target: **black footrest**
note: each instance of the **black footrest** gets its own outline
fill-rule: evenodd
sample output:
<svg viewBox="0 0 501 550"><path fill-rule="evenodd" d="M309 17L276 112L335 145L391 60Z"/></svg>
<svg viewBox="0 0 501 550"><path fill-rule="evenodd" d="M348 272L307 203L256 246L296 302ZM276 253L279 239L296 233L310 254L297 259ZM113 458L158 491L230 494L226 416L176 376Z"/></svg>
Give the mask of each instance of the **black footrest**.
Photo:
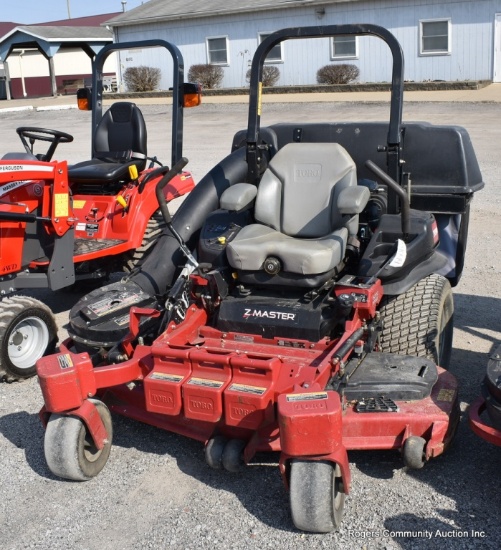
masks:
<svg viewBox="0 0 501 550"><path fill-rule="evenodd" d="M359 400L355 408L356 412L364 413L369 412L398 412L398 407L392 399L384 397L372 397L368 398Z"/></svg>

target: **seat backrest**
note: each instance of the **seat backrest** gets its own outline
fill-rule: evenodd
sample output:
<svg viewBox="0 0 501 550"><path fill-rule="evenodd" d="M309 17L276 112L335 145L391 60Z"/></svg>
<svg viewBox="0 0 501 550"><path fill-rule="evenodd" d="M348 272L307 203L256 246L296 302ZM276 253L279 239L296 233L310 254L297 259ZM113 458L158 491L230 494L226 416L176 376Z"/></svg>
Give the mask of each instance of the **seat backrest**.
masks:
<svg viewBox="0 0 501 550"><path fill-rule="evenodd" d="M272 159L259 184L254 213L256 221L290 236L302 238L316 238L324 236L343 226L343 218L337 208L337 196L344 187L357 185L356 166L347 151L337 143L289 143L279 150Z"/></svg>
<svg viewBox="0 0 501 550"><path fill-rule="evenodd" d="M147 154L147 132L145 122L142 114L140 110L134 103L128 102L118 102L113 104L103 116L97 127L95 136L93 158L101 158L100 152L123 152L130 151L146 156ZM141 166L137 167L143 169L146 163L146 159L142 159Z"/></svg>

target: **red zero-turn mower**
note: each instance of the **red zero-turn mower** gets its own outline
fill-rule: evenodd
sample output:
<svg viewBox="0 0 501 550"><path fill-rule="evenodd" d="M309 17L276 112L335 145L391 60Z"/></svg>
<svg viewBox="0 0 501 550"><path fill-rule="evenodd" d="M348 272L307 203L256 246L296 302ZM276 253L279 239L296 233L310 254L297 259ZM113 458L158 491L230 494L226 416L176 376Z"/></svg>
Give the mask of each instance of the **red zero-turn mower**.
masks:
<svg viewBox="0 0 501 550"><path fill-rule="evenodd" d="M35 363L46 351L53 352L56 339L56 324L48 307L34 298L16 295L20 289L45 288L57 290L85 279L99 280L118 270L132 271L150 250L164 226L154 188L169 169L155 159L147 156L147 131L141 111L133 102L116 102L102 115L102 67L107 56L118 49L163 46L171 53L174 60L172 147L172 164L182 156L182 108L197 103L198 91L195 86L183 83L183 62L179 49L163 41L108 45L97 57L94 66L93 95L88 88L78 91L79 107L92 110L92 159L68 167L66 162L56 162L51 160L58 144L73 141L72 136L62 132L40 128L24 127L17 129L26 151L6 154L0 163L0 377L10 381L35 375ZM175 176L163 190L166 201L182 195L194 188L193 179L187 171ZM37 140L48 141L50 145L46 153L35 155L32 148Z"/></svg>
<svg viewBox="0 0 501 550"><path fill-rule="evenodd" d="M364 24L286 29L270 35L256 50L251 69L248 129L235 135L232 152L203 178L171 219L160 188L187 162L182 159L156 188L167 229L137 273L124 283L115 283L84 297L70 312L69 338L57 354L41 359L36 366L45 403L40 415L46 427L45 456L51 472L66 479L85 480L95 476L107 462L112 442L111 411L204 442L208 466L236 472L260 451L280 452L280 470L289 493L293 521L299 530L330 532L341 523L344 500L351 486L347 451L389 449L401 450L405 465L416 469L443 452L453 437L459 416L456 379L447 370L451 352L453 305L451 286L460 278L466 244L469 201L483 184L469 137L464 129L416 123L402 124L403 60L400 45L386 29ZM262 70L268 52L284 39L330 37L340 35L366 35L380 37L394 54L390 123L289 123L260 128Z"/></svg>
<svg viewBox="0 0 501 550"><path fill-rule="evenodd" d="M469 407L469 422L472 429L477 435L489 442L496 445L501 446L501 347L498 347L490 357L488 362L487 371L481 387L481 391L482 395L475 400Z"/></svg>

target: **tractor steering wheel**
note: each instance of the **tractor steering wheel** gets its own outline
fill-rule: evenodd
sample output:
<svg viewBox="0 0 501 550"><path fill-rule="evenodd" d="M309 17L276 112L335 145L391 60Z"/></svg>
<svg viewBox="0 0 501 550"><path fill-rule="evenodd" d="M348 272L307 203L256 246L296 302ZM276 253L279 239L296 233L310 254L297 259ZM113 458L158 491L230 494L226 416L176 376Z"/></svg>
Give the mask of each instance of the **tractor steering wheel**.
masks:
<svg viewBox="0 0 501 550"><path fill-rule="evenodd" d="M36 140L50 142L50 146L45 154L36 154L37 158L42 161L50 161L59 143L69 143L73 141L73 136L64 132L36 127L19 127L16 130L22 142L24 147L27 152L33 154L33 146Z"/></svg>

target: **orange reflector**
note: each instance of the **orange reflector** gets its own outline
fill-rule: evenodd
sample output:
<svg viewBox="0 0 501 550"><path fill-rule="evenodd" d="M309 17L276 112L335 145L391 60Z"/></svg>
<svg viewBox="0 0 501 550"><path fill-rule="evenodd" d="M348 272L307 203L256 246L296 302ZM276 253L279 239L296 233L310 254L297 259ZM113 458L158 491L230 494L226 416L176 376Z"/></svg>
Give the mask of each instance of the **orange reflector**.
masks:
<svg viewBox="0 0 501 550"><path fill-rule="evenodd" d="M193 94L185 94L184 97L184 107L186 108L195 107L201 104L201 94L199 93L195 93Z"/></svg>
<svg viewBox="0 0 501 550"><path fill-rule="evenodd" d="M90 110L90 108L88 98L78 98L77 101L78 109L81 110L86 111Z"/></svg>

